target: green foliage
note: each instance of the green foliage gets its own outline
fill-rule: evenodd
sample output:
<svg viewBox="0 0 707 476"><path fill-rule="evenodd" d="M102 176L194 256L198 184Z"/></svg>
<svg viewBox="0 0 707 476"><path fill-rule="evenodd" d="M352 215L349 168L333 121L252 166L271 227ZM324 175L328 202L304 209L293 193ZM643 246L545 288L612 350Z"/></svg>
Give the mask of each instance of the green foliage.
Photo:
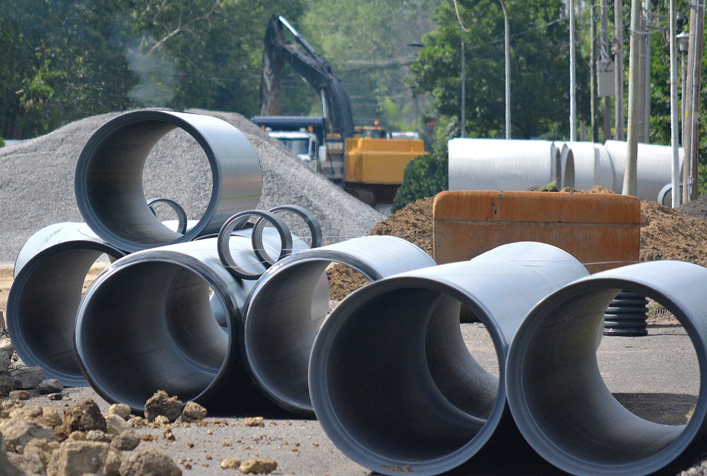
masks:
<svg viewBox="0 0 707 476"><path fill-rule="evenodd" d="M567 134L558 131L569 131L569 70L568 23L562 19L565 7L562 0L525 0L507 2L511 34L511 110L513 137L532 138L542 136L549 139L560 139ZM466 131L470 137L493 137L501 135L505 125L505 91L504 16L498 0L457 0L466 31L465 35L466 65ZM425 45L412 68L411 85L417 93L430 92L434 98L437 116L459 116L460 100L461 29L452 2L444 2L437 10L435 18L437 29L425 37ZM578 108L581 116L588 117L589 95L587 63L578 60Z"/></svg>
<svg viewBox="0 0 707 476"><path fill-rule="evenodd" d="M414 202L419 199L429 197L433 197L440 192L448 189L448 155L446 150L431 154L423 155L409 162L404 170L403 181L401 186L398 190L394 199L392 208L392 212L399 210L409 203Z"/></svg>

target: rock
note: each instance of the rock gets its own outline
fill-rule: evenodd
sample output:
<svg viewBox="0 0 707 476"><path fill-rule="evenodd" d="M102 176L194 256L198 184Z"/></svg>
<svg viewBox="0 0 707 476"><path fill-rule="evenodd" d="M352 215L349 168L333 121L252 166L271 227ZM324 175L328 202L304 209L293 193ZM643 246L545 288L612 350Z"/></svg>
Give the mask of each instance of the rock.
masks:
<svg viewBox="0 0 707 476"><path fill-rule="evenodd" d="M124 418L116 414L110 414L106 417L107 433L111 434L116 436L119 435L130 428L130 427Z"/></svg>
<svg viewBox="0 0 707 476"><path fill-rule="evenodd" d="M51 459L52 453L55 449L58 449L60 445L57 441L50 441L38 439L35 438L25 445L23 455L35 455L40 458L44 466L46 467Z"/></svg>
<svg viewBox="0 0 707 476"><path fill-rule="evenodd" d="M274 460L263 458L252 458L240 464L240 471L246 474L267 474L272 472L277 468L277 464Z"/></svg>
<svg viewBox="0 0 707 476"><path fill-rule="evenodd" d="M12 380L8 372L0 372L0 397L9 396L13 389Z"/></svg>
<svg viewBox="0 0 707 476"><path fill-rule="evenodd" d="M85 435L85 439L88 441L95 441L111 443L113 436L107 433L100 430L89 430Z"/></svg>
<svg viewBox="0 0 707 476"><path fill-rule="evenodd" d="M84 441L67 441L62 444L58 450L54 452L47 468L47 474L50 476L66 476L81 475L86 473L97 474L102 474L106 463L109 451L109 444L104 442Z"/></svg>
<svg viewBox="0 0 707 476"><path fill-rule="evenodd" d="M167 425L170 423L170 419L166 416L162 415L158 415L153 421L154 425L159 426Z"/></svg>
<svg viewBox="0 0 707 476"><path fill-rule="evenodd" d="M30 395L27 391L23 390L15 390L9 393L9 397L14 400L28 400Z"/></svg>
<svg viewBox="0 0 707 476"><path fill-rule="evenodd" d="M84 441L86 440L85 433L81 431L75 431L71 433L70 434L67 439L73 441Z"/></svg>
<svg viewBox="0 0 707 476"><path fill-rule="evenodd" d="M120 451L131 451L137 447L143 439L134 431L129 429L116 436L113 440L111 446Z"/></svg>
<svg viewBox="0 0 707 476"><path fill-rule="evenodd" d="M39 383L36 387L36 393L43 395L57 393L63 391L64 387L61 381L57 379L45 379Z"/></svg>
<svg viewBox="0 0 707 476"><path fill-rule="evenodd" d="M16 418L29 419L41 424L54 428L60 425L62 421L57 410L50 407L33 406L19 406L12 409L9 414L9 418Z"/></svg>
<svg viewBox="0 0 707 476"><path fill-rule="evenodd" d="M9 339L0 340L0 371L7 371L12 361L12 356L14 352L14 349Z"/></svg>
<svg viewBox="0 0 707 476"><path fill-rule="evenodd" d="M166 392L160 390L147 400L145 407L145 417L148 421L152 422L157 416L162 415L167 417L170 422L174 422L181 414L183 405L181 401L175 396L169 397Z"/></svg>
<svg viewBox="0 0 707 476"><path fill-rule="evenodd" d="M22 476L25 474L21 471L9 461L5 443L2 434L0 434L0 467L3 476Z"/></svg>
<svg viewBox="0 0 707 476"><path fill-rule="evenodd" d="M250 427L255 427L262 426L264 418L262 417L251 417L249 418L245 418L244 421L244 425Z"/></svg>
<svg viewBox="0 0 707 476"><path fill-rule="evenodd" d="M181 421L188 423L203 420L207 415L207 410L202 406L194 402L191 401L187 402L182 411L181 417Z"/></svg>
<svg viewBox="0 0 707 476"><path fill-rule="evenodd" d="M42 407L42 415L36 419L37 422L55 428L61 425L62 421L61 417L59 413L56 409L49 407Z"/></svg>
<svg viewBox="0 0 707 476"><path fill-rule="evenodd" d="M120 468L123 462L123 458L120 452L110 447L109 451L104 468L103 476L120 476Z"/></svg>
<svg viewBox="0 0 707 476"><path fill-rule="evenodd" d="M241 462L239 458L235 457L230 457L225 459L220 463L220 467L224 469L239 469Z"/></svg>
<svg viewBox="0 0 707 476"><path fill-rule="evenodd" d="M35 438L51 441L57 440L51 427L39 424L32 420L15 418L17 419L9 419L0 421L0 432L4 437L7 446L10 451L17 453L22 454L25 445Z"/></svg>
<svg viewBox="0 0 707 476"><path fill-rule="evenodd" d="M50 394L46 397L50 400L56 401L58 400L62 400L63 398L63 394L61 393L57 393L53 394Z"/></svg>
<svg viewBox="0 0 707 476"><path fill-rule="evenodd" d="M128 405L120 403L110 405L108 412L108 416L112 415L116 415L120 417L126 421L130 418L131 413L131 409Z"/></svg>
<svg viewBox="0 0 707 476"><path fill-rule="evenodd" d="M144 449L131 454L128 459L123 462L120 468L120 476L140 476L149 475L172 476L181 476L182 472L170 456L154 449Z"/></svg>
<svg viewBox="0 0 707 476"><path fill-rule="evenodd" d="M64 420L63 424L56 428L56 433L59 440L66 439L73 431L81 431L86 432L92 430L100 430L107 433L106 421L97 405L93 400L89 399L64 410Z"/></svg>
<svg viewBox="0 0 707 476"><path fill-rule="evenodd" d="M43 367L25 367L10 371L10 376L12 383L14 389L35 389L45 378Z"/></svg>
<svg viewBox="0 0 707 476"><path fill-rule="evenodd" d="M12 465L28 476L46 476L45 469L45 465L39 457L40 456L34 454L28 455L23 455L11 453L7 453L7 458Z"/></svg>
<svg viewBox="0 0 707 476"><path fill-rule="evenodd" d="M140 416L136 416L131 418L128 420L128 423L131 427L136 428L142 427L146 425L146 421L141 417Z"/></svg>

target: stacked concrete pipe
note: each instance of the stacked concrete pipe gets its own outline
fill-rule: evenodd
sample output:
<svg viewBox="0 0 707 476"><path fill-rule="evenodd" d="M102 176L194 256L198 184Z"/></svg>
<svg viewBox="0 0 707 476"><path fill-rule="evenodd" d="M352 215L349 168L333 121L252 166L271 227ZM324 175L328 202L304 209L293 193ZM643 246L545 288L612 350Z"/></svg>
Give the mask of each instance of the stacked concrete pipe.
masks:
<svg viewBox="0 0 707 476"><path fill-rule="evenodd" d="M566 142L563 146L561 153L561 161L565 163L567 155L572 154L574 170L574 185L567 185L573 188L580 190L589 190L595 185L600 185L609 190L619 193L622 191L617 188L616 174L611 157L603 145L590 142Z"/></svg>
<svg viewBox="0 0 707 476"><path fill-rule="evenodd" d="M308 392L308 368L311 349L315 336L326 314L327 309L315 309L318 280L329 264L338 263L359 272L369 280L374 281L403 272L436 265L431 257L417 246L403 239L391 236L367 236L318 248L303 251L283 260L265 273L249 296L244 306L245 318L244 341L248 367L254 378L269 397L280 406L291 411L309 413L313 411Z"/></svg>
<svg viewBox="0 0 707 476"><path fill-rule="evenodd" d="M530 445L546 460L561 469L575 475L643 476L657 472L672 462L707 431L707 269L690 263L671 261L658 261L633 265L602 272L579 280L548 296L532 310L516 334L508 354L506 380L509 405L518 427ZM603 381L596 359L596 335L602 331L604 310L622 290L653 298L674 314L685 329L695 348L700 369L700 384L698 398L694 413L686 425L674 426L652 423L631 413L614 398Z"/></svg>
<svg viewBox="0 0 707 476"><path fill-rule="evenodd" d="M518 435L506 406L505 375L506 354L515 332L534 305L569 282L588 274L585 268L569 254L550 245L525 242L501 246L471 261L454 263L407 272L372 283L347 297L324 322L314 342L309 369L310 396L316 414L328 436L347 456L365 467L384 474L412 473L426 475L439 474L463 464L479 452L492 439L502 447ZM498 379L480 366L465 347L459 325L460 304L469 308L487 328L495 346L500 375Z"/></svg>

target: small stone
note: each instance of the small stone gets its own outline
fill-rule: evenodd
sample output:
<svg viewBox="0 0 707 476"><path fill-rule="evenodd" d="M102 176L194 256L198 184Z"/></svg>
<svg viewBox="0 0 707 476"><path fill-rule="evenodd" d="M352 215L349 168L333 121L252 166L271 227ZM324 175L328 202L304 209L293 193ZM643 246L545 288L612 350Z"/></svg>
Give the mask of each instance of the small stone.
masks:
<svg viewBox="0 0 707 476"><path fill-rule="evenodd" d="M23 390L16 390L9 393L9 398L16 400L28 400L30 396L30 395L27 391Z"/></svg>
<svg viewBox="0 0 707 476"><path fill-rule="evenodd" d="M19 455L21 454L8 453L7 457L10 463L25 474L31 476L38 476L44 474L45 466L39 456L35 454L26 455L26 454Z"/></svg>
<svg viewBox="0 0 707 476"><path fill-rule="evenodd" d="M230 457L225 459L220 463L220 467L224 469L239 469L241 462L239 458L235 457Z"/></svg>
<svg viewBox="0 0 707 476"><path fill-rule="evenodd" d="M109 452L109 443L92 441L67 441L61 445L59 449L53 453L47 469L47 474L62 475L81 475L86 473L97 474L102 474Z"/></svg>
<svg viewBox="0 0 707 476"><path fill-rule="evenodd" d="M64 387L61 381L57 379L45 379L39 383L36 387L36 393L43 395L57 393L63 391Z"/></svg>
<svg viewBox="0 0 707 476"><path fill-rule="evenodd" d="M9 450L16 453L23 453L24 446L34 438L43 439L50 441L56 440L53 429L49 427L35 422L35 421L24 419L11 419L0 421L0 432L4 437L6 443Z"/></svg>
<svg viewBox="0 0 707 476"><path fill-rule="evenodd" d="M35 389L45 378L43 367L26 367L10 371L10 377L14 389Z"/></svg>
<svg viewBox="0 0 707 476"><path fill-rule="evenodd" d="M23 453L25 455L36 455L42 462L45 467L49 462L51 458L53 450L57 449L61 445L56 441L49 441L35 438L25 445Z"/></svg>
<svg viewBox="0 0 707 476"><path fill-rule="evenodd" d="M120 416L116 414L110 414L106 417L107 433L117 436L130 428L130 425Z"/></svg>
<svg viewBox="0 0 707 476"><path fill-rule="evenodd" d="M166 425L170 423L170 419L166 416L162 415L158 415L154 420L154 424L157 426L161 426Z"/></svg>
<svg viewBox="0 0 707 476"><path fill-rule="evenodd" d="M81 431L100 430L107 433L106 421L97 405L93 400L89 399L64 410L64 420L63 424L56 428L57 437L62 440L69 436L74 431Z"/></svg>
<svg viewBox="0 0 707 476"><path fill-rule="evenodd" d="M55 428L61 425L62 421L61 417L59 413L56 409L49 407L42 407L42 415L36 419L37 422Z"/></svg>
<svg viewBox="0 0 707 476"><path fill-rule="evenodd" d="M131 451L137 447L143 439L134 431L129 429L116 436L113 440L111 446L120 451Z"/></svg>
<svg viewBox="0 0 707 476"><path fill-rule="evenodd" d="M157 439L157 437L155 435L151 434L145 434L141 436L141 437L143 441L151 441L149 442L156 441Z"/></svg>
<svg viewBox="0 0 707 476"><path fill-rule="evenodd" d="M154 421L157 416L166 416L170 422L174 422L181 414L183 405L181 401L175 396L169 397L166 392L160 390L147 400L145 407L145 417L149 422Z"/></svg>
<svg viewBox="0 0 707 476"><path fill-rule="evenodd" d="M104 468L103 475L106 476L120 476L120 468L123 462L123 458L119 451L116 450L111 447L109 450L108 454Z"/></svg>
<svg viewBox="0 0 707 476"><path fill-rule="evenodd" d="M0 397L4 397L10 395L13 389L12 381L8 372L0 372Z"/></svg>
<svg viewBox="0 0 707 476"><path fill-rule="evenodd" d="M127 404L117 403L110 406L108 410L108 415L116 415L120 417L127 422L130 417L131 413L131 409Z"/></svg>
<svg viewBox="0 0 707 476"><path fill-rule="evenodd" d="M85 433L81 431L75 431L71 433L70 434L67 439L73 441L84 441L86 440Z"/></svg>
<svg viewBox="0 0 707 476"><path fill-rule="evenodd" d="M176 438L171 429L167 428L169 429L165 429L163 433L164 438L168 440L169 441L174 441L177 439Z"/></svg>
<svg viewBox="0 0 707 476"><path fill-rule="evenodd" d="M141 417L140 416L136 416L131 418L127 421L130 426L134 428L137 428L142 427L146 425L146 421Z"/></svg>
<svg viewBox="0 0 707 476"><path fill-rule="evenodd" d="M24 419L33 420L38 417L42 416L43 412L41 406L30 405L32 406L24 406L16 407L10 412L9 417L12 418Z"/></svg>
<svg viewBox="0 0 707 476"><path fill-rule="evenodd" d="M207 410L202 406L194 402L191 401L187 402L182 411L181 417L181 421L188 423L203 420L207 415Z"/></svg>
<svg viewBox="0 0 707 476"><path fill-rule="evenodd" d="M277 464L274 460L263 458L251 458L240 465L240 471L246 474L267 474L272 472L277 468Z"/></svg>
<svg viewBox="0 0 707 476"><path fill-rule="evenodd" d="M9 461L5 443L3 439L2 434L0 434L0 467L3 472L3 476L22 476L25 474L18 469Z"/></svg>
<svg viewBox="0 0 707 476"><path fill-rule="evenodd" d="M12 354L15 352L11 345L7 347L0 345L0 372L4 372L7 371L11 364L12 360Z"/></svg>
<svg viewBox="0 0 707 476"><path fill-rule="evenodd" d="M85 433L85 437L87 441L95 441L111 443L113 436L107 433L100 430L91 430Z"/></svg>
<svg viewBox="0 0 707 476"><path fill-rule="evenodd" d="M50 394L46 397L50 400L56 401L61 400L62 400L64 395L61 393L53 393L55 394Z"/></svg>
<svg viewBox="0 0 707 476"><path fill-rule="evenodd" d="M244 421L244 425L249 427L253 427L262 426L264 418L262 417L251 417L249 418L245 418Z"/></svg>
<svg viewBox="0 0 707 476"><path fill-rule="evenodd" d="M154 449L144 449L131 454L127 460L124 460L120 468L120 476L140 476L149 475L172 476L180 476L183 472L176 464L171 457L161 452Z"/></svg>

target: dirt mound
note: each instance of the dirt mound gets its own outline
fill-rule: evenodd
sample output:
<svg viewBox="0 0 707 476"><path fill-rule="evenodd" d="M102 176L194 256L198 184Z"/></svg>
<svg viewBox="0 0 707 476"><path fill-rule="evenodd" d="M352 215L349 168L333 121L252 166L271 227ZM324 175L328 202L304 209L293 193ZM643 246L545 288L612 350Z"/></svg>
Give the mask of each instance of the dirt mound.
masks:
<svg viewBox="0 0 707 476"><path fill-rule="evenodd" d="M612 194L616 193L600 185L594 185L591 189L587 190L577 190L570 187L566 187L561 190L561 192L573 193L588 194L605 193Z"/></svg>
<svg viewBox="0 0 707 476"><path fill-rule="evenodd" d="M698 199L682 205L679 209L688 214L694 216L705 219L707 219L707 195L703 196Z"/></svg>
<svg viewBox="0 0 707 476"><path fill-rule="evenodd" d="M378 222L373 230L369 235L390 235L405 239L417 245L432 257L433 251L433 198L425 198L407 205L392 215L388 219ZM355 290L369 283L368 279L356 271L344 265L334 264L327 269L327 273L330 283L330 298L337 301L342 299Z"/></svg>
<svg viewBox="0 0 707 476"><path fill-rule="evenodd" d="M679 260L707 266L707 220L687 214L681 209L674 209L661 205L653 201L641 201L641 222L640 261L667 260Z"/></svg>

